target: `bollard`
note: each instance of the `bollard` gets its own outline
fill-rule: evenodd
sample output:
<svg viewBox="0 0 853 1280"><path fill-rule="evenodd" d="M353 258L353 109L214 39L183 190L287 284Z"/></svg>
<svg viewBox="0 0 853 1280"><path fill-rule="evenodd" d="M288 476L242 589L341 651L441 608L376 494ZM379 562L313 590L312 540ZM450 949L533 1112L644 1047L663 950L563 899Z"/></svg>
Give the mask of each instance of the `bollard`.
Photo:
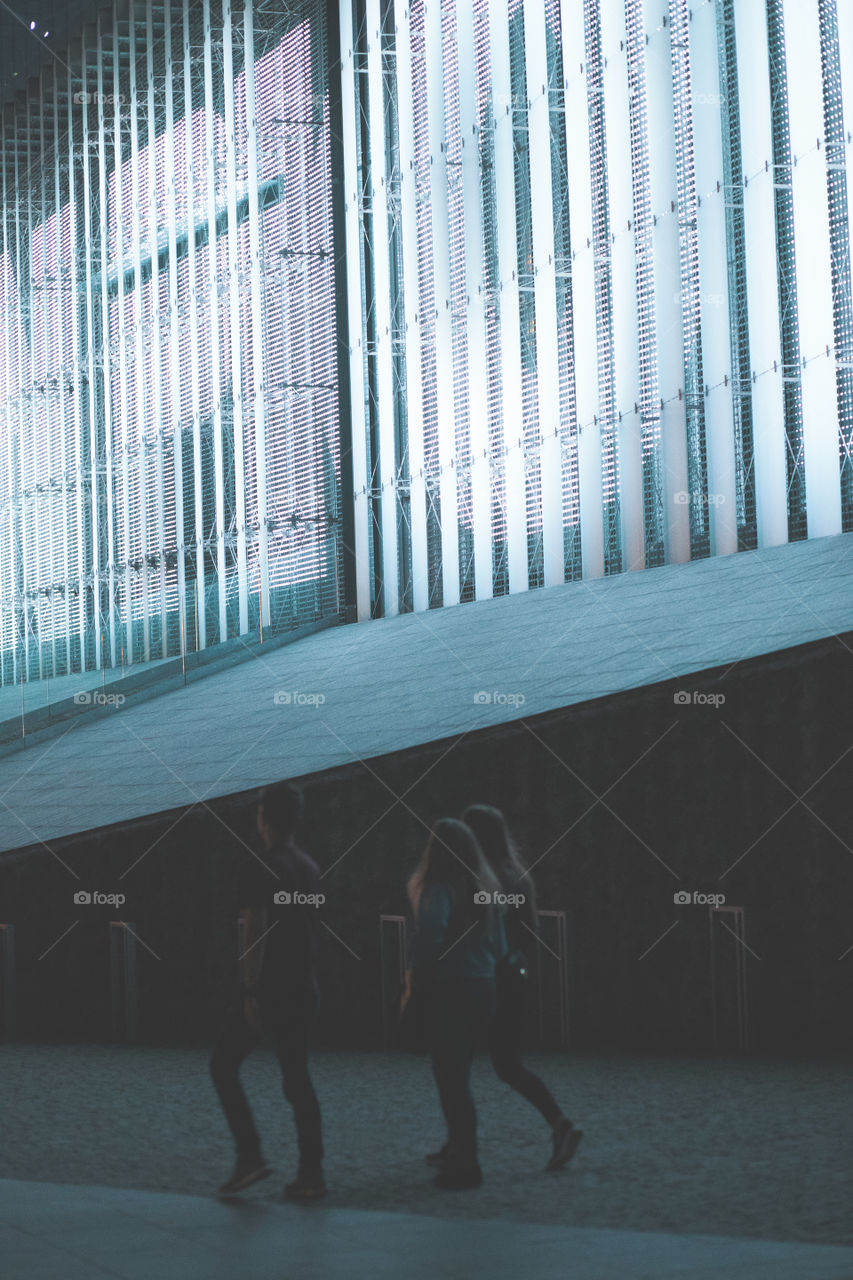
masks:
<svg viewBox="0 0 853 1280"><path fill-rule="evenodd" d="M396 1011L394 1003L403 986L407 964L406 947L406 917L397 915L380 915L380 958L383 1048L393 1047L396 1022Z"/></svg>
<svg viewBox="0 0 853 1280"><path fill-rule="evenodd" d="M110 921L110 953L113 1038L131 1043L137 1039L137 993L136 938L131 926L122 921Z"/></svg>
<svg viewBox="0 0 853 1280"><path fill-rule="evenodd" d="M16 1013L15 931L15 925L8 923L0 924L0 1037L9 1041L15 1038L17 1026Z"/></svg>

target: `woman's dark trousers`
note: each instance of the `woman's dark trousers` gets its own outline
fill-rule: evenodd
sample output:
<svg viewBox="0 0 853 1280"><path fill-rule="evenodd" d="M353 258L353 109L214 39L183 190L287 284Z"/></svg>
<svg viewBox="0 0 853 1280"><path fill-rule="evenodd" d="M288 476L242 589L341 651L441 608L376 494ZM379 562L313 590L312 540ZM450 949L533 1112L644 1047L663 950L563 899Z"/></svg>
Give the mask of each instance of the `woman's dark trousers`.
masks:
<svg viewBox="0 0 853 1280"><path fill-rule="evenodd" d="M455 977L439 980L432 992L431 1027L431 1048L433 1072L448 1130L448 1143L453 1162L462 1168L477 1164L476 1113L470 1087L470 1070L478 1037L485 1031L494 1013L495 1001L495 987L492 979Z"/></svg>
<svg viewBox="0 0 853 1280"><path fill-rule="evenodd" d="M562 1117L562 1112L550 1091L540 1078L524 1066L520 1056L524 1032L527 992L526 988L527 978L517 971L499 968L496 979L496 1004L488 1035L491 1058L498 1077L530 1102L543 1116L552 1128Z"/></svg>

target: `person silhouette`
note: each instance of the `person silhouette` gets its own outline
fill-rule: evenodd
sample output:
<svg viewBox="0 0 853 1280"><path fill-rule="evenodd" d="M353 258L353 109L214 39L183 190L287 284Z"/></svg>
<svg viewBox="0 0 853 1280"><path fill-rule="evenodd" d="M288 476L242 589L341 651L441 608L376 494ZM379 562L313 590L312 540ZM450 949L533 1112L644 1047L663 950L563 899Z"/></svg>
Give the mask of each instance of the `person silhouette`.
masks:
<svg viewBox="0 0 853 1280"><path fill-rule="evenodd" d="M245 944L240 966L241 988L233 1003L210 1059L210 1072L236 1146L236 1162L231 1176L218 1188L221 1195L235 1194L273 1172L261 1153L261 1143L238 1073L243 1060L266 1038L271 1042L280 1064L284 1095L294 1111L300 1161L296 1178L285 1186L284 1193L290 1199L309 1200L325 1195L321 1115L308 1068L309 1037L319 1000L316 972L318 910L325 898L319 891L319 873L316 864L294 844L293 836L302 811L302 795L292 784L285 782L265 788L260 798L255 821L265 849L262 858L247 860L241 869L238 897Z"/></svg>
<svg viewBox="0 0 853 1280"><path fill-rule="evenodd" d="M503 895L511 900L504 910L504 924L507 941L507 954L496 966L496 1003L488 1034L491 1059L497 1075L538 1110L551 1128L553 1149L545 1171L552 1172L562 1168L575 1154L584 1133L568 1120L545 1083L524 1065L521 1054L527 1001L527 963L525 954L531 938L537 935L536 895L532 878L525 870L503 813L491 806L476 803L465 810L462 818L474 833L489 867L499 881Z"/></svg>

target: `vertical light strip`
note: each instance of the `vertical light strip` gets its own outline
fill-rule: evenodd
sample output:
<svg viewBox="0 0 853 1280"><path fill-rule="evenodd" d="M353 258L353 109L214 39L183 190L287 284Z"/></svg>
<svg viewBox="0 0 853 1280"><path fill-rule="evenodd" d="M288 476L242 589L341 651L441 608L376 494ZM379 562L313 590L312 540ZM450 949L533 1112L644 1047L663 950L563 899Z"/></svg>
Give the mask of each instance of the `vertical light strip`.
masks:
<svg viewBox="0 0 853 1280"><path fill-rule="evenodd" d="M739 118L749 125L741 131L743 179L744 272L748 299L748 333L751 364L757 545L775 545L788 541L785 416L781 370L781 335L778 303L771 93L766 15L765 7L746 0L735 0L734 8Z"/></svg>
<svg viewBox="0 0 853 1280"><path fill-rule="evenodd" d="M455 480L460 585L459 592L460 600L469 601L475 598L475 538L471 475L469 380L469 337L467 327L467 261L471 253L465 234L464 184L462 171L464 140L461 127L460 104L463 77L467 78L467 70L459 59L457 28L458 0L445 0L441 7L442 29L442 93L444 108L444 152L446 168L449 266L449 301L452 359L454 422L453 465Z"/></svg>
<svg viewBox="0 0 853 1280"><path fill-rule="evenodd" d="M623 4L605 4L601 6L600 34L602 63L601 81L607 154L607 203L610 234L609 255L612 304L612 379L619 476L619 521L624 569L636 570L645 567L642 425L638 409L641 396L637 286L638 257L632 231L633 174L626 23Z"/></svg>
<svg viewBox="0 0 853 1280"><path fill-rule="evenodd" d="M548 110L550 129L550 159L554 253L554 278L557 352L556 378L559 391L560 488L564 580L574 580L582 575L578 458L579 432L577 414L575 354L572 306L572 241L571 208L573 196L569 188L566 136L569 125L565 106L566 62L562 31L561 0L546 0L545 11Z"/></svg>
<svg viewBox="0 0 853 1280"><path fill-rule="evenodd" d="M688 475L685 404L683 394L682 289L678 224L676 216L676 170L672 52L665 13L655 0L643 0L648 127L648 168L653 227L651 234L660 407L661 458L663 475L665 558L667 562L683 562L690 558L689 482Z"/></svg>
<svg viewBox="0 0 853 1280"><path fill-rule="evenodd" d="M185 653L190 642L187 632L187 598L184 505L183 441L181 413L182 391L182 374L180 356L180 323L177 248L177 177L175 159L175 86L181 67L180 59L175 60L172 0L164 0L165 106L165 132L172 145L164 146L164 177L167 207L168 278L169 418L168 428L171 441L174 477L177 608L178 612L176 644L180 653ZM183 140L185 157L188 134L185 126Z"/></svg>
<svg viewBox="0 0 853 1280"><path fill-rule="evenodd" d="M830 212L838 231L833 233L841 242L834 258L841 286L834 294L836 341L835 353L837 376L844 388L839 394L839 463L841 475L842 526L845 531L853 530L853 423L850 418L849 398L853 393L849 388L853 382L853 317L845 317L846 304L842 298L848 290L843 263L845 251L849 254L851 250L851 212L853 208L853 162L850 149L853 142L853 5L836 5L837 35L837 71L840 79L838 108L841 113L841 135L845 142L844 183L838 176L833 182L834 190L830 198ZM834 73L829 66L834 56L828 46L826 57L828 78L834 81ZM837 123L832 130L833 137L837 139ZM839 164L836 150L832 163ZM827 128L828 145L831 131ZM830 38L828 29L824 41Z"/></svg>
<svg viewBox="0 0 853 1280"><path fill-rule="evenodd" d="M209 361L210 413L212 421L213 457L213 487L214 491L216 584L218 589L218 625L216 639L223 642L228 636L227 599L228 576L225 549L225 519L221 360L222 356L219 293L219 281L216 226L217 218L218 139L214 127L219 118L214 108L213 87L213 57L210 0L203 0L202 9L203 21L204 119L206 164L205 168L208 236L206 247L209 339Z"/></svg>
<svg viewBox="0 0 853 1280"><path fill-rule="evenodd" d="M106 11L99 20L98 31L96 86L98 133L98 200L99 250L97 267L100 278L100 303L97 325L100 339L98 352L93 338L90 354L90 439L93 543L102 562L106 581L99 580L97 562L95 566L95 610L100 622L100 638L96 624L96 667L117 665L120 620L117 597L116 541L117 529L116 495L118 486L114 445L114 425L117 408L113 392L114 364L110 338L111 326L109 291L110 263L109 208L107 190L107 96L113 96L115 87L112 73L107 80L110 60L104 55L105 29L113 19ZM105 652L104 608L109 641L109 656ZM97 394L99 384L103 399L102 419ZM101 371L100 384L96 381L98 364ZM103 479L103 500L101 496L100 475ZM105 527L101 528L102 513Z"/></svg>
<svg viewBox="0 0 853 1280"><path fill-rule="evenodd" d="M542 483L538 394L538 374L536 340L535 275L533 258L532 183L528 113L529 96L527 79L525 18L523 0L508 0L508 28L513 140L515 204L516 264L518 284L521 398L520 445L524 454L525 495L528 553L528 587L539 587L544 583L541 487Z"/></svg>
<svg viewBox="0 0 853 1280"><path fill-rule="evenodd" d="M806 494L806 465L803 429L802 371L799 323L798 284L796 260L797 254L794 220L793 169L788 102L788 78L786 61L785 8L783 0L766 0L768 55L770 76L772 151L769 161L773 173L774 207L776 235L778 307L781 339L781 371L783 390L786 451L786 484L788 511L788 540L796 540L808 537Z"/></svg>
<svg viewBox="0 0 853 1280"><path fill-rule="evenodd" d="M691 74L687 0L669 0L669 16L672 71L676 169L676 210L678 221L681 274L681 302L683 357L683 389L686 431L691 559L710 555L710 526L708 514L708 489L702 341L702 316L698 253L698 213L694 158Z"/></svg>
<svg viewBox="0 0 853 1280"><path fill-rule="evenodd" d="M494 193L497 240L498 295L496 299L497 327L500 337L500 381L502 397L502 455L494 459L495 468L501 468L505 502L506 573L508 589L512 594L529 588L524 450L523 446L519 290L517 272L517 215L515 199L514 137L508 18L506 7L498 0L490 4L490 54L492 73L492 93Z"/></svg>
<svg viewBox="0 0 853 1280"><path fill-rule="evenodd" d="M223 32L222 36L227 204L228 310L230 334L230 374L233 421L235 550L236 554L238 605L237 631L240 635L248 630L248 582L244 440L242 352L240 325L240 288L238 250L236 154L237 144L235 121L232 10L231 0L223 0Z"/></svg>
<svg viewBox="0 0 853 1280"><path fill-rule="evenodd" d="M735 472L735 516L738 550L753 549L757 544L752 369L750 359L749 321L744 204L745 200L736 26L733 0L720 0L715 9L716 22L722 156L721 198L725 223L732 417Z"/></svg>
<svg viewBox="0 0 853 1280"><path fill-rule="evenodd" d="M654 265L654 215L651 200L645 46L642 0L625 0L625 23L632 183L633 243L635 257L639 386L638 409L641 435L643 514L643 542L645 567L656 567L664 562L664 531L665 517L661 451L661 416L659 387Z"/></svg>
<svg viewBox="0 0 853 1280"><path fill-rule="evenodd" d="M449 244L448 173L446 149L441 7L436 4L424 4L424 49L430 169L430 192L435 323L435 390L437 406L437 453L441 532L442 604L446 606L460 603L460 579L456 471L456 415L454 407L453 366L453 341Z"/></svg>
<svg viewBox="0 0 853 1280"><path fill-rule="evenodd" d="M465 264L465 330L467 337L467 396L470 468L471 519L473 528L474 592L477 599L490 598L493 593L493 584L488 413L487 335L486 331L483 224L483 185L480 158L480 130L473 4L465 2L456 5L456 37L459 74L459 125L461 141L461 182L464 228Z"/></svg>
<svg viewBox="0 0 853 1280"><path fill-rule="evenodd" d="M788 80L788 119L791 153L791 213L796 251L796 299L801 363L801 383L808 536L828 536L842 531L838 459L838 405L834 362L829 355L834 345L833 318L833 286L822 84L820 27L816 6L784 0L784 42L796 55Z"/></svg>
<svg viewBox="0 0 853 1280"><path fill-rule="evenodd" d="M268 627L270 622L269 542L266 453L266 422L262 333L263 315L262 271L258 187L259 170L258 157L258 118L255 77L254 0L244 0L244 59L247 127L247 169L250 272L250 310L253 336L252 345L252 416L254 428L254 454L256 474L258 591L260 595L260 622L262 627Z"/></svg>
<svg viewBox="0 0 853 1280"><path fill-rule="evenodd" d="M207 644L207 610L205 606L207 591L201 445L201 401L199 355L199 319L201 304L199 293L199 271L196 248L196 179L195 113L193 109L193 72L192 17L190 0L183 0L184 84L184 120L186 165L186 204L187 252L189 339L193 459L193 482L194 564L192 613L198 648L203 649ZM203 216L203 209L199 209L198 217Z"/></svg>
<svg viewBox="0 0 853 1280"><path fill-rule="evenodd" d="M74 586L69 582L68 593L73 603L68 632L74 636L70 669L85 671L89 665L87 650L87 629L86 534L85 517L87 482L84 471L84 435L85 425L82 371L91 341L92 303L91 296L91 242L87 234L89 199L90 144L88 134L82 127L81 104L72 87L72 73L69 65L65 87L68 140L67 163L70 260L67 267L70 287L71 331L70 337L73 451L73 468L75 569ZM81 43L81 81L85 90L90 50L85 30Z"/></svg>
<svg viewBox="0 0 853 1280"><path fill-rule="evenodd" d="M163 361L164 329L161 310L160 275L160 231L161 213L158 200L158 159L160 152L157 142L157 115L155 107L155 44L152 0L147 0L145 33L147 88L146 154L147 160L147 192L144 206L147 232L145 249L150 268L151 309L147 319L152 380L151 399L152 438L148 442L148 450L154 452L154 526L149 535L149 552L153 562L146 569L152 579L149 594L157 622L154 652L165 658L169 653L166 542L167 511L174 511L174 495L167 486L165 440L169 434L164 412L163 381ZM151 472L145 456L143 476L146 489Z"/></svg>
<svg viewBox="0 0 853 1280"><path fill-rule="evenodd" d="M566 150L568 189L571 194L572 238L571 294L574 349L576 409L578 428L578 464L582 562L582 573L585 578L601 577L605 571L604 526L602 516L602 469L601 438L598 426L598 357L595 326L591 319L596 313L595 268L592 248L593 226L590 152L588 131L587 70L584 51L584 10L579 3L564 3L561 7L565 78Z"/></svg>
<svg viewBox="0 0 853 1280"><path fill-rule="evenodd" d="M128 601L133 638L127 649L126 660L129 665L135 661L134 648L139 647L139 656L146 662L151 659L150 580L148 517L149 495L146 490L148 452L150 443L147 434L148 405L151 392L146 379L145 338L150 326L142 274L141 247L143 199L148 213L150 197L143 187L144 171L140 156L139 136L140 98L137 80L137 29L136 6L131 4L129 23L130 153L132 269L133 273L133 348L128 378L133 392L128 396L125 434L129 455L129 471L131 475L131 507L129 512L130 542L124 551L137 575L132 579L133 595ZM137 638L136 625L139 613L142 619L141 647ZM156 506L160 496L154 491L152 505Z"/></svg>
<svg viewBox="0 0 853 1280"><path fill-rule="evenodd" d="M417 268L418 256L416 195L414 161L415 149L413 130L413 94L408 0L395 0L394 12L398 107L398 135L400 178L400 213L407 340L405 347L407 401L407 429L410 487L410 510L412 577L412 607L416 612L429 608L427 533L427 504L423 434L423 396L421 362L421 318L418 307L418 287Z"/></svg>
<svg viewBox="0 0 853 1280"><path fill-rule="evenodd" d="M381 533L381 614L391 617L399 612L399 565L397 541L395 427L392 353L391 280L389 258L389 209L387 196L389 179L386 163L384 100L383 54L379 0L366 0L367 82L369 161L365 158L364 181L369 208L366 221L369 228L373 291L373 351L369 352L369 362L373 364L374 406L378 457L374 461L374 483L379 487L378 516Z"/></svg>
<svg viewBox="0 0 853 1280"><path fill-rule="evenodd" d="M584 36L592 205L592 243L594 271L598 386L598 411L595 421L601 440L602 492L602 516L604 523L604 574L621 572L622 562L618 446L615 394L613 336L613 309L607 149L601 40L601 0L584 0Z"/></svg>
<svg viewBox="0 0 853 1280"><path fill-rule="evenodd" d="M531 184L531 234L534 277L533 292L535 326L537 411L539 438L536 444L540 472L543 580L545 586L564 582L564 556L562 510L562 477L559 397L554 395L554 379L558 366L555 251L551 173L551 127L548 62L546 45L545 12L540 0L524 0L524 21L526 76L528 88L528 134L530 171L535 177Z"/></svg>
<svg viewBox="0 0 853 1280"><path fill-rule="evenodd" d="M341 0L341 59L343 124L344 128L346 252L347 262L347 300L349 312L352 448L356 543L355 548L357 616L359 620L369 619L371 612L371 586L370 582L368 472L364 422L366 400L361 305L362 292L359 268L360 249L358 178L356 162L357 101L353 17L353 0Z"/></svg>
<svg viewBox="0 0 853 1280"><path fill-rule="evenodd" d="M706 4L694 10L688 29L692 98L693 147L695 174L700 314L702 318L702 358L704 379L708 389L704 399L707 458L709 553L730 554L738 550L738 527L732 393L729 294L724 285L727 275L727 250L720 115L722 110L714 7Z"/></svg>
<svg viewBox="0 0 853 1280"><path fill-rule="evenodd" d="M848 139L845 135L842 87L842 61L837 0L818 0L822 77L824 134L831 265L835 377L838 420L838 436L841 506L841 527L845 532L853 530L853 284L851 280L851 245L848 192L849 169L847 162Z"/></svg>

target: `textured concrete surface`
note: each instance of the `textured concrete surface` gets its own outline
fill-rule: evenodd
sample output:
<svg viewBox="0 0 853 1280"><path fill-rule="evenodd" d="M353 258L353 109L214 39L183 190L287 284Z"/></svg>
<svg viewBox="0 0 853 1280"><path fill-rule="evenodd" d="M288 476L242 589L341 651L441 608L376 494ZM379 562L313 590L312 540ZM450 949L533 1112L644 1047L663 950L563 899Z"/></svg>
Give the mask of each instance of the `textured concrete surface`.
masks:
<svg viewBox="0 0 853 1280"><path fill-rule="evenodd" d="M539 1114L498 1080L485 1056L475 1061L472 1086L478 1112L483 1187L467 1194L437 1192L422 1155L442 1144L443 1124L428 1060L399 1053L321 1051L312 1054L312 1073L323 1114L329 1211L408 1213L445 1219L448 1232L457 1222L522 1223L543 1228L766 1240L796 1245L853 1245L853 1121L849 1106L849 1063L828 1061L740 1060L599 1055L529 1054L529 1060L585 1135L572 1165L558 1175L544 1173L551 1137ZM7 1044L0 1049L4 1094L0 1109L6 1178L208 1196L232 1169L232 1143L208 1074L209 1048ZM292 1113L282 1098L280 1074L270 1050L260 1050L243 1065L243 1081L274 1176L245 1193L252 1204L273 1206L297 1164ZM804 1267L797 1280L822 1274Z"/></svg>
<svg viewBox="0 0 853 1280"><path fill-rule="evenodd" d="M214 1202L175 1195L6 1181L1 1181L0 1241L9 1280L94 1280L98 1277L138 1280L233 1280L237 1276L260 1280L379 1280L403 1275L413 1280L467 1280L481 1274L500 1280L571 1277L575 1280L702 1280L848 1280L853 1274L853 1250L828 1246L789 1245L715 1237L530 1226L507 1221L449 1223L425 1216L272 1205L253 1201Z"/></svg>
<svg viewBox="0 0 853 1280"><path fill-rule="evenodd" d="M244 790L287 775L303 775L652 683L664 681L853 629L853 534L601 579L452 608L328 630L150 700L127 702L105 718L77 718L57 736L0 758L0 849L16 848Z"/></svg>

